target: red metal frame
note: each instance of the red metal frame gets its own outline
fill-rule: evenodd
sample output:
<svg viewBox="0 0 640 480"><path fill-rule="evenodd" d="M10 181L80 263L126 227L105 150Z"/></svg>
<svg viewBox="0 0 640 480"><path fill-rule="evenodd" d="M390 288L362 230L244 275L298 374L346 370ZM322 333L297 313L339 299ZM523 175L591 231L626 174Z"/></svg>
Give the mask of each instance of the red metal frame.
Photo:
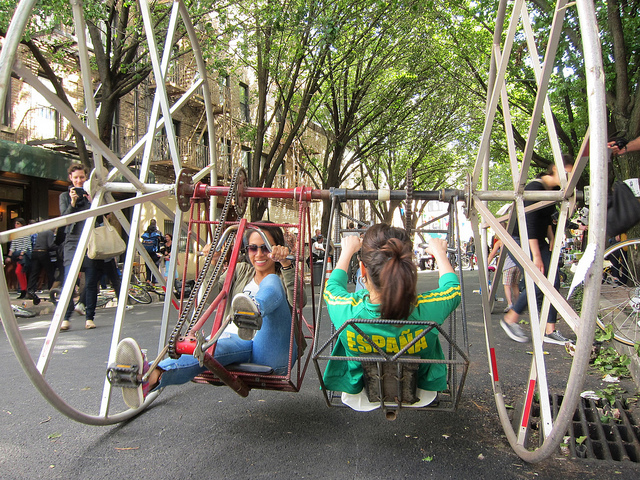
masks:
<svg viewBox="0 0 640 480"><path fill-rule="evenodd" d="M289 351L289 367L286 375L259 374L228 370L213 359L215 344L206 351L204 365L210 371L196 377L195 382L228 385L241 396L246 396L251 388L255 388L288 391L299 391L310 361L315 337L315 320L316 316L315 293L313 287L313 277L311 281L312 289L311 293L312 323L307 321L298 303L299 293L304 286L305 260L311 257L311 242L309 201L313 198L313 190L303 187L290 190L280 189L245 189L243 193L247 196L259 196L263 198L295 198L299 203L298 224L285 223L268 225L297 229L298 240L295 251L295 275L294 306L292 310L292 326ZM244 218L237 222L225 222L224 227L237 225L238 229L229 260L226 279L221 291L198 320L192 329L176 342L176 352L182 354L193 354L197 343L194 333L202 329L211 316L215 312L211 335L217 333L223 322L223 317L237 262L242 246L242 239L246 229L254 227L260 228L261 222L250 223ZM221 195L228 193L228 187L210 187L199 184L194 187L187 239L188 246L194 239L199 246L200 240L200 225L206 225L209 230L220 222L208 220L208 197L214 194ZM307 343L306 352L293 351L295 327ZM188 247L183 273L185 279L189 253ZM181 312L184 305L184 281L180 304ZM281 191L286 191L288 196L281 196ZM309 246L306 252L305 242ZM302 240L308 237L307 243ZM199 261L196 266L199 272Z"/></svg>

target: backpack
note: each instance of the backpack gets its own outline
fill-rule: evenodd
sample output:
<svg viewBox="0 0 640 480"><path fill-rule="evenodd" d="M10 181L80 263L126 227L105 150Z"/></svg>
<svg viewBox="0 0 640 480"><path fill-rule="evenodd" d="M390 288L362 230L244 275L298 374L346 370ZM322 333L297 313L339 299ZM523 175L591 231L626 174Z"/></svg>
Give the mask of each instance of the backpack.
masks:
<svg viewBox="0 0 640 480"><path fill-rule="evenodd" d="M143 233L141 237L142 239L142 244L148 253L157 253L159 249L160 239L161 235L156 231L151 233L147 232Z"/></svg>

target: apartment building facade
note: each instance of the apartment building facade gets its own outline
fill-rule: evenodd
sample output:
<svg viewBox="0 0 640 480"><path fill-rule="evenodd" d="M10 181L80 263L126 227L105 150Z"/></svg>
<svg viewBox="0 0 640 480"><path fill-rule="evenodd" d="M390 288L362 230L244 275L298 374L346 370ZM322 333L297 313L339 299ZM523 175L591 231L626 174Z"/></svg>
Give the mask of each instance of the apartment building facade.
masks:
<svg viewBox="0 0 640 480"><path fill-rule="evenodd" d="M68 187L66 170L72 162L78 161L77 150L69 122L27 83L13 76L0 126L0 231L14 227L12 219L19 216L29 219L51 218L59 215L57 196ZM201 181L227 184L237 166L247 166L252 155L252 142L243 135L255 120L255 107L250 100L255 81L248 73L207 77L213 105L216 145L209 145L203 96L195 96L172 118L181 166L194 174L209 165L210 149L215 148L217 153L216 178L206 177ZM159 86L150 75L130 93L121 98L114 117L110 147L120 158L147 133L152 104ZM171 102L180 97L193 83L198 74L191 58L185 54L171 64L163 85ZM163 128L156 136L151 158L149 182L167 184L176 181L165 132ZM287 153L286 160L272 186L287 189L306 183L298 165L303 148L295 143ZM82 85L79 76L66 69L59 77L75 112L85 111ZM268 211L269 219L280 222L291 221L298 215L293 202L278 201ZM161 231L171 231L173 218L167 218L151 204L143 212L143 230L151 218L156 218ZM322 151L327 140L316 131L302 135L306 150ZM53 88L39 71L39 66L23 48L19 53L20 61L47 86ZM165 200L171 210L175 210L175 197ZM135 170L142 158L136 158L130 166Z"/></svg>

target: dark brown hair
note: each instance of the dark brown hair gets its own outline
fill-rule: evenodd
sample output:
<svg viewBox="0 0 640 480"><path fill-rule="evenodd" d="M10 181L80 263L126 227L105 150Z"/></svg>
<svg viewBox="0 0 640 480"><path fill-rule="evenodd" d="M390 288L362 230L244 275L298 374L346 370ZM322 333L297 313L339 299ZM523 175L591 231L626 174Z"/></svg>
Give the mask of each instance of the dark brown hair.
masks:
<svg viewBox="0 0 640 480"><path fill-rule="evenodd" d="M574 159L568 154L562 154L563 165L566 169L567 166L574 166ZM552 163L547 166L547 168L546 172L541 175L553 175L553 169L555 165L556 164Z"/></svg>
<svg viewBox="0 0 640 480"><path fill-rule="evenodd" d="M266 220L255 224L255 226L264 232L270 234L274 241L274 245L286 246L286 244L283 231L280 227L273 225L273 222ZM245 246L249 244L249 239L250 235L258 230L250 227L246 230L244 238L244 244ZM282 267L280 263L276 261L275 266L276 273L280 272Z"/></svg>
<svg viewBox="0 0 640 480"><path fill-rule="evenodd" d="M75 171L79 170L83 170L86 176L90 175L89 174L89 171L87 167L81 164L73 163L68 169L68 174L70 175Z"/></svg>
<svg viewBox="0 0 640 480"><path fill-rule="evenodd" d="M412 311L416 300L417 270L413 260L413 253L412 242L405 230L382 223L369 227L364 236L360 257L367 270L367 281L372 283L381 296L380 307L380 314L382 319L406 319Z"/></svg>

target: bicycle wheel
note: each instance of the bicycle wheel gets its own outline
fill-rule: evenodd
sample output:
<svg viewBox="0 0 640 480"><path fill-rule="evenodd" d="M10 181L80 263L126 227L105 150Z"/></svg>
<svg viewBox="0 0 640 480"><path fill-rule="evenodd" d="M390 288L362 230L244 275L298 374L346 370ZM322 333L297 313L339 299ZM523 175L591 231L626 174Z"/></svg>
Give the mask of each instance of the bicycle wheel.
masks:
<svg viewBox="0 0 640 480"><path fill-rule="evenodd" d="M52 288L51 290L50 288L49 299L52 304L57 305L59 298L61 289L57 288Z"/></svg>
<svg viewBox="0 0 640 480"><path fill-rule="evenodd" d="M602 281L597 319L598 326L604 330L609 326L613 327L614 339L624 344L632 346L640 341L640 239L632 239L613 245L604 252L604 260Z"/></svg>
<svg viewBox="0 0 640 480"><path fill-rule="evenodd" d="M113 389L105 376L105 366L114 361L116 348L121 338L146 334L145 345L151 359L166 343L172 306L167 299L157 323L142 330L140 324L125 321L127 295L119 295L118 308L114 311L110 341L80 338L85 328L60 332L64 311L76 282L95 220L98 216L113 213L129 239L122 269L122 292L128 292L135 258L137 240L144 229L142 205L156 209L174 222L173 237L177 238L187 229L182 209L171 207L164 201L176 192L176 187L193 181L183 169L173 119L186 105L201 112L200 130L209 146L208 155L202 158L203 170L194 174L198 180L207 176L217 178L215 125L207 71L195 30L183 1L161 6L161 20L151 10L153 2L139 1L142 50L152 69L153 96L147 117L149 128L130 150L114 152L99 138L93 81L95 74L91 66L93 50L86 38L87 27L81 3L72 4L77 52L85 97L78 114L45 86L24 62L15 61L27 24L32 22L34 0L21 0L14 12L0 54L0 102L4 101L11 76L19 77L37 91L91 147L96 167L85 187L92 199L90 209L27 226L19 234L32 234L80 222L85 224L53 317L48 325L38 322L30 329L20 329L11 307L5 276L0 277L0 316L9 341L28 378L53 407L73 420L92 425L108 425L129 419L141 412L157 397L157 393L151 393L139 409L129 409L123 401L120 389ZM184 71L189 86L183 90L169 94L165 80L176 41L188 42L192 56L189 70ZM148 183L149 167L156 143L162 135L164 150L173 167L174 183ZM76 354L83 348L91 349L91 360L81 362ZM0 244L13 239L14 231L0 232ZM166 32L154 32L155 25L166 25ZM143 253L143 260L150 265L154 261ZM79 346L71 349L65 347L69 343ZM146 292L135 296L150 298ZM162 39L165 45L157 45L157 39ZM129 168L135 160L136 169Z"/></svg>
<svg viewBox="0 0 640 480"><path fill-rule="evenodd" d="M105 306L114 298L113 296L103 295L99 294L96 300L96 308L100 308Z"/></svg>
<svg viewBox="0 0 640 480"><path fill-rule="evenodd" d="M462 268L464 268L466 269L470 267L470 262L468 256L463 254L461 258L461 262Z"/></svg>
<svg viewBox="0 0 640 480"><path fill-rule="evenodd" d="M473 173L468 183L467 207L478 246L478 265L489 367L498 415L509 444L520 457L529 462L541 461L556 452L576 411L593 342L600 287L600 275L587 277L582 298L573 306L553 287L561 245L561 237L554 242L548 270L543 275L531 259L525 223L524 202L532 203L531 208L541 208L553 203L561 204L557 230L561 233L576 201L575 186L589 163L590 210L588 248L594 255L592 268L599 272L602 268L606 211L606 162L607 158L606 107L598 27L593 2L557 0L550 29L544 35L534 31L528 2L500 0L494 36L484 130ZM487 275L487 225L493 230L524 269L529 308L527 331L533 344L516 344L499 328L493 331L501 316L492 317L491 308L497 282L489 289ZM586 79L587 98L578 105L588 113L589 122L570 178L564 175L562 153L564 149L556 130L550 96L556 60L567 54L568 50L581 56L584 67L579 76ZM535 195L523 188L530 178L535 147L545 144L559 174L560 190ZM574 358L565 358L563 347L542 342L552 306L558 311L558 320L578 333ZM536 94L530 113L509 105L510 95L522 81L517 65L529 65ZM508 186L500 185L490 190L492 153L507 151L511 178ZM519 222L520 243L514 240L493 213L506 203L511 203L510 217ZM529 369L516 370L510 360L515 355L532 355ZM535 295L536 286L544 294L542 309L538 310ZM526 135L522 143L517 142L513 135L514 125ZM573 37L582 40L582 49L570 47ZM572 36L578 25L581 31L577 38Z"/></svg>
<svg viewBox="0 0 640 480"><path fill-rule="evenodd" d="M145 304L151 304L152 300L151 294L143 287L139 285L133 284L129 286L128 296L130 298L138 303Z"/></svg>

